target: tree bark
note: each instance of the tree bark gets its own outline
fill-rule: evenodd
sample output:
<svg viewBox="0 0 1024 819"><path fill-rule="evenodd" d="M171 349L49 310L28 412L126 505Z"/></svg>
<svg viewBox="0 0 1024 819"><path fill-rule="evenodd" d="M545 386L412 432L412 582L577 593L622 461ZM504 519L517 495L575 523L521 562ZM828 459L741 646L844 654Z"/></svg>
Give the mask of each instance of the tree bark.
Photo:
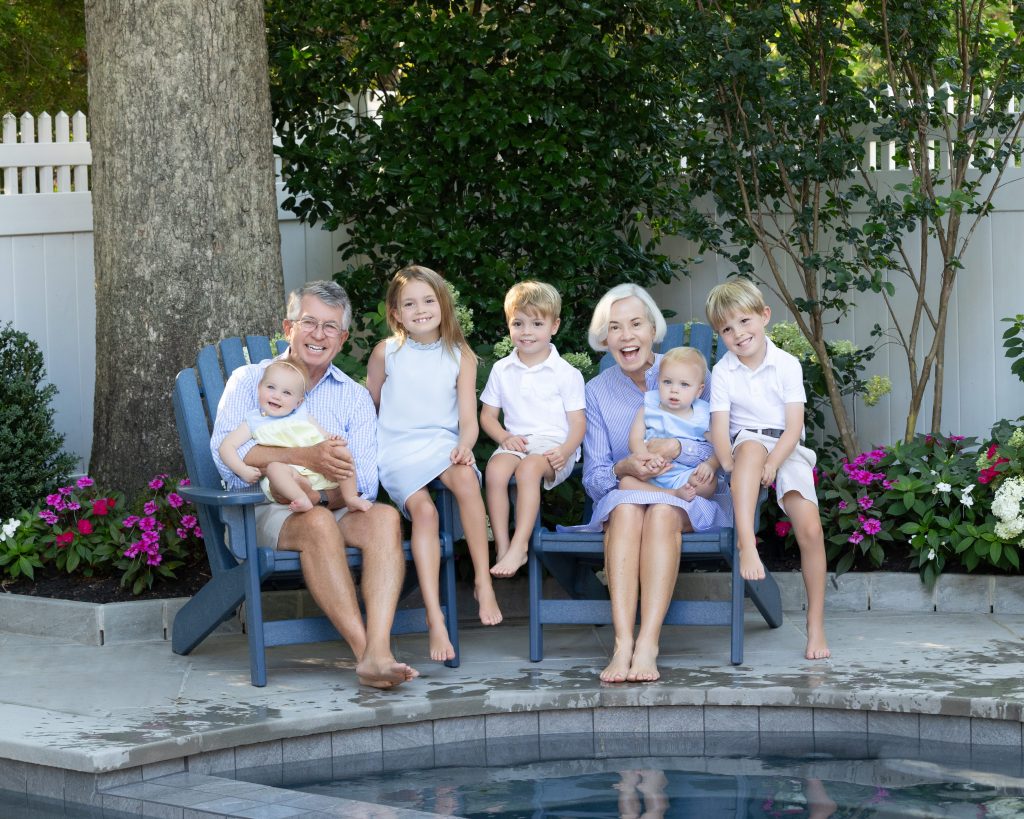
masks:
<svg viewBox="0 0 1024 819"><path fill-rule="evenodd" d="M85 0L89 71L96 290L96 384L91 474L103 484L134 492L158 472L181 472L182 464L170 398L176 372L193 363L200 347L230 335L271 332L283 315L283 280L274 183L267 55L262 3L257 0Z"/></svg>

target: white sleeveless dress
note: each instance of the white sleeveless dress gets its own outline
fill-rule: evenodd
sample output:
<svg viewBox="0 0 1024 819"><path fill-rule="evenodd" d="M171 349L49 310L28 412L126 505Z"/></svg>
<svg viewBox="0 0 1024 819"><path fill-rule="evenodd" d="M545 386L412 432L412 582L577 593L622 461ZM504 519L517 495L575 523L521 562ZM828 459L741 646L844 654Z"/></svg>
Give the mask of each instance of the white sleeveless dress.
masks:
<svg viewBox="0 0 1024 819"><path fill-rule="evenodd" d="M426 345L408 339L400 345L393 338L385 343L385 380L382 388L377 428L379 477L381 484L407 518L406 502L409 496L427 484L451 466L450 454L458 442L458 412L456 383L460 367L461 350L456 349L454 355L446 350L441 341Z"/></svg>

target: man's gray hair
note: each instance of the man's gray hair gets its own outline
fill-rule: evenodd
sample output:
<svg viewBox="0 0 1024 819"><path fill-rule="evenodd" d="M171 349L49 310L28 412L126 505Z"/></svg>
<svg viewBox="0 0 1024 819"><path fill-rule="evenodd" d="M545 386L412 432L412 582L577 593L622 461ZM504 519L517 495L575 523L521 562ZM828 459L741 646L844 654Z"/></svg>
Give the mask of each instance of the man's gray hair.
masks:
<svg viewBox="0 0 1024 819"><path fill-rule="evenodd" d="M599 301L595 308L589 329L588 340L591 347L596 351L607 351L608 328L611 308L618 301L632 297L638 298L645 307L649 321L654 329L654 342L658 344L664 337L667 329L665 320L655 301L646 290L633 283L624 283L611 288Z"/></svg>
<svg viewBox="0 0 1024 819"><path fill-rule="evenodd" d="M288 300L286 317L290 320L295 321L301 318L301 301L303 297L308 295L317 298L329 307L342 309L343 313L341 325L343 330L347 331L350 327L352 318L352 309L350 300L344 288L333 281L321 280L306 283L291 292Z"/></svg>

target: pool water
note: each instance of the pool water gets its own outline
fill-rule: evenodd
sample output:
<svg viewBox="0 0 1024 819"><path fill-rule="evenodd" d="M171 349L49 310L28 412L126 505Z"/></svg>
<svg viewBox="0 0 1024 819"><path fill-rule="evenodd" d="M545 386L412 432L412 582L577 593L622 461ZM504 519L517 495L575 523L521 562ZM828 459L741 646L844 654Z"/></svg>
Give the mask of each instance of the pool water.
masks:
<svg viewBox="0 0 1024 819"><path fill-rule="evenodd" d="M801 819L805 817L948 817L952 819L1007 819L1024 816L1024 782L1019 751L965 748L936 742L925 747L896 741L865 746L862 738L845 746L841 741L829 750L801 748L801 741L787 734L785 752L748 754L737 751L714 755L608 756L513 763L514 757L530 757L514 744L468 743L454 757L463 757L462 764L436 764L433 768L395 769L326 782L291 784L297 790L471 819L548 819L576 817L591 819L656 819L734 817Z"/></svg>

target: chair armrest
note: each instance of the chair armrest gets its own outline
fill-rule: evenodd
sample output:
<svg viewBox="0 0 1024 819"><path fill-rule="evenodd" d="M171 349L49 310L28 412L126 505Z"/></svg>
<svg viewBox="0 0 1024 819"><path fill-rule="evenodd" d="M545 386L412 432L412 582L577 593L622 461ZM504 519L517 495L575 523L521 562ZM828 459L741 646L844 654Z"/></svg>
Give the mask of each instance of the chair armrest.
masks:
<svg viewBox="0 0 1024 819"><path fill-rule="evenodd" d="M264 493L258 489L216 489L194 486L177 487L177 492L192 502L219 507L245 505L260 503L266 499Z"/></svg>

